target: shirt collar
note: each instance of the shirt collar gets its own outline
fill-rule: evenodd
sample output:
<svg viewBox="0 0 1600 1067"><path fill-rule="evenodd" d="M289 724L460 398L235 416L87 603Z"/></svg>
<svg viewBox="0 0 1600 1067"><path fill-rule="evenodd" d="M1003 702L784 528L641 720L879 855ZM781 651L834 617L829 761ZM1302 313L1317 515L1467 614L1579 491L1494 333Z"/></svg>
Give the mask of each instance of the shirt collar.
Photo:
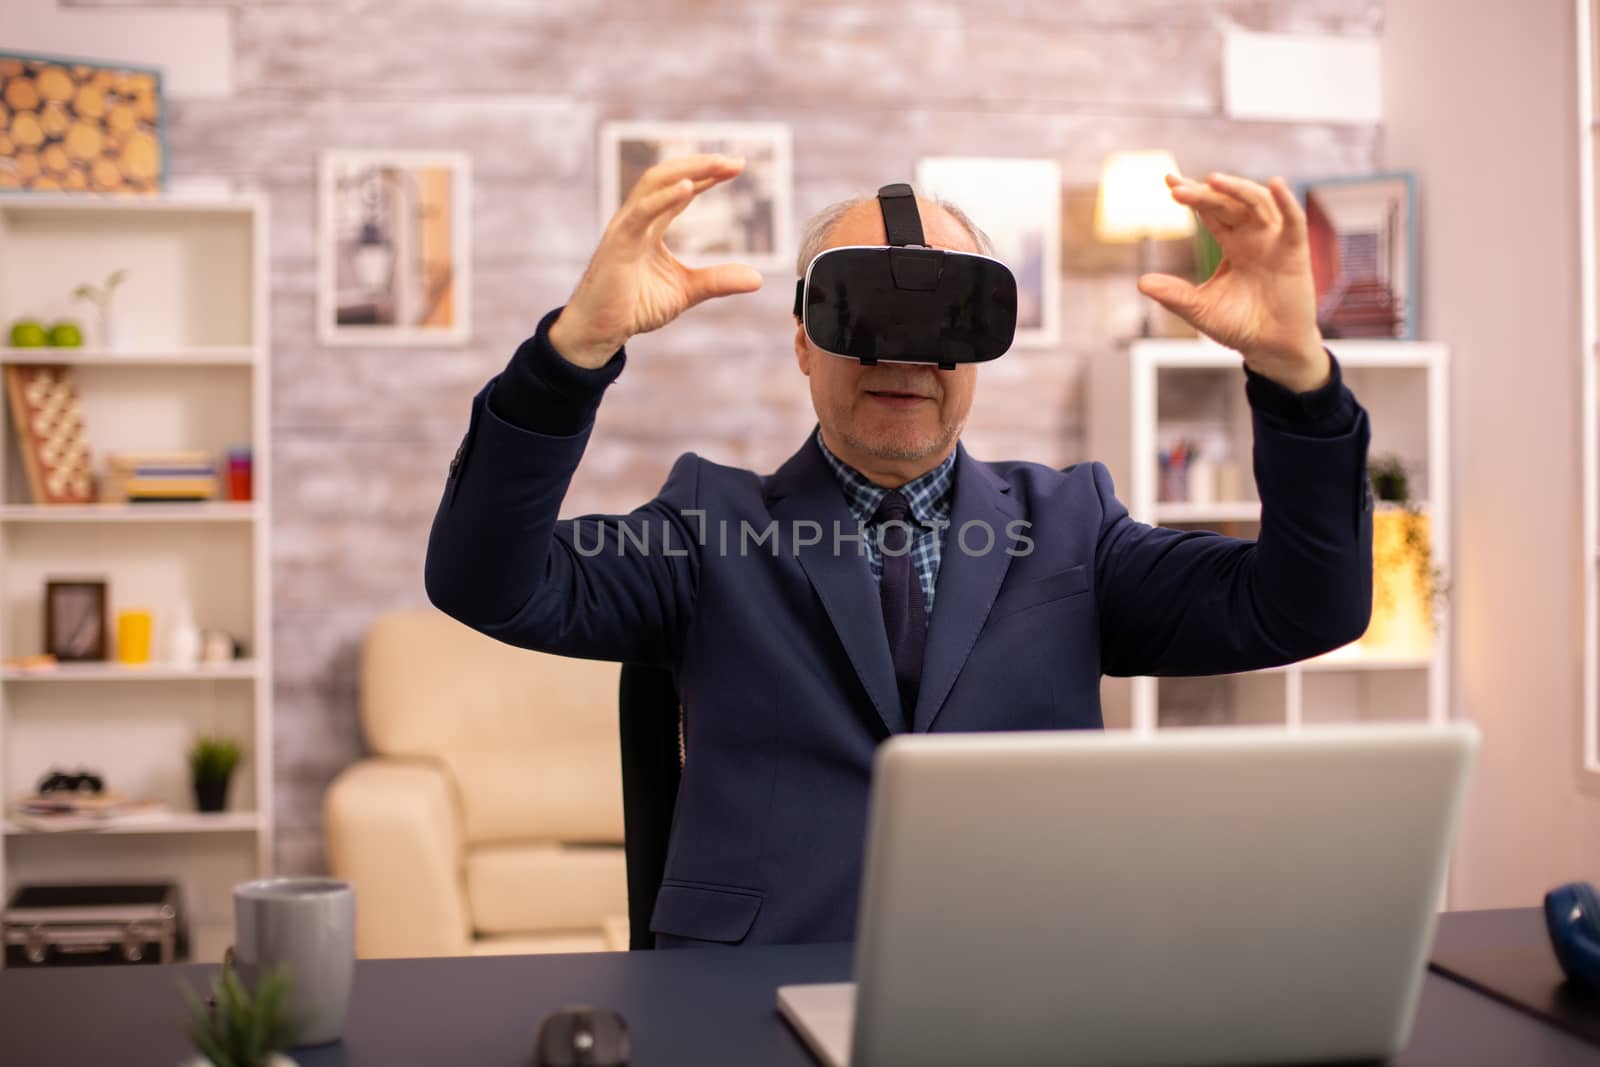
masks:
<svg viewBox="0 0 1600 1067"><path fill-rule="evenodd" d="M955 454L953 449L951 454L938 466L898 489L906 498L913 517L921 524L947 519L950 512ZM819 426L814 436L822 455L839 482L853 515L862 523L868 523L888 490L876 484L832 453L825 445Z"/></svg>

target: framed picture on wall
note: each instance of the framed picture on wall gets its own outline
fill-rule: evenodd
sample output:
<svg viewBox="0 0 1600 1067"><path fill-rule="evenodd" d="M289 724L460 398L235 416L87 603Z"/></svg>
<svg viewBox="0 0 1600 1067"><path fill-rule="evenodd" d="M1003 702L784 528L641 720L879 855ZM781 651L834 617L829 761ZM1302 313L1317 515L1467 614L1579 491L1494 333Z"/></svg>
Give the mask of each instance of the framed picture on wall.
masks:
<svg viewBox="0 0 1600 1067"><path fill-rule="evenodd" d="M1300 182L1297 192L1307 214L1310 248L1317 295L1319 327L1326 337L1416 339L1417 264L1415 178L1411 173L1398 172Z"/></svg>
<svg viewBox="0 0 1600 1067"><path fill-rule="evenodd" d="M600 184L599 219L602 226L615 213L646 169L671 157L711 152L745 157L745 170L738 178L703 192L671 224L664 235L668 249L688 266L696 267L731 261L744 263L763 271L793 271L791 136L788 126L782 124L727 122L616 122L603 123L600 133Z"/></svg>
<svg viewBox="0 0 1600 1067"><path fill-rule="evenodd" d="M0 51L0 132L0 191L85 192L127 194L159 194L166 185L165 111L161 69L108 60Z"/></svg>
<svg viewBox="0 0 1600 1067"><path fill-rule="evenodd" d="M107 583L103 580L48 580L46 584L44 630L46 652L63 662L98 661L107 659Z"/></svg>
<svg viewBox="0 0 1600 1067"><path fill-rule="evenodd" d="M463 153L407 150L334 150L323 153L319 162L319 203L317 324L319 340L326 345L460 345L469 340L471 296L470 229L470 159Z"/></svg>
<svg viewBox="0 0 1600 1067"><path fill-rule="evenodd" d="M1018 317L1014 348L1049 347L1059 342L1061 217L1062 178L1059 165L1054 160L968 157L928 157L917 163L915 185L919 194L949 201L962 209L992 240L996 257L1012 270L1018 285Z"/></svg>

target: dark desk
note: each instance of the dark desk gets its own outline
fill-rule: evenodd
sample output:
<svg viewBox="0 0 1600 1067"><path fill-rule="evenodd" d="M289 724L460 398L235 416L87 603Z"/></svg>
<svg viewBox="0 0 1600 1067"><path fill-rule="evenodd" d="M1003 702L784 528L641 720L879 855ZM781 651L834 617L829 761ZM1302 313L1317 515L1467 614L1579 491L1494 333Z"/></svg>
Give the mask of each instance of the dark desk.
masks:
<svg viewBox="0 0 1600 1067"><path fill-rule="evenodd" d="M358 965L346 1040L340 1045L292 1053L301 1066L526 1065L534 1026L541 1013L566 1003L585 1001L619 1008L633 1029L637 1066L690 1065L697 1067L811 1067L812 1062L775 1011L775 988L781 984L845 979L851 962L848 945L652 952L648 953L365 961ZM115 1064L173 1067L186 1056L178 978L200 987L216 968L194 965L178 967L83 968L46 971L0 971L0 1065ZM1430 972L1409 1049L1393 1063L1402 1067L1550 1067L1600 1063L1600 1051L1521 1013ZM1528 923L1506 913L1466 913L1443 917L1440 938L1479 938L1490 944L1526 938Z"/></svg>

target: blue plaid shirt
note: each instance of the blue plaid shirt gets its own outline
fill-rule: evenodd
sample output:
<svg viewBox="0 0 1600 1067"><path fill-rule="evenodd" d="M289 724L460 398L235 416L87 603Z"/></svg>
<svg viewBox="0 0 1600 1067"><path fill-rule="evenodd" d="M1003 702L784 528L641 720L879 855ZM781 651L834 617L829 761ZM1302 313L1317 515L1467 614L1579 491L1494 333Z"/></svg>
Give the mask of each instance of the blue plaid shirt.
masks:
<svg viewBox="0 0 1600 1067"><path fill-rule="evenodd" d="M940 563L942 535L948 523L951 510L955 453L953 451L939 466L899 488L907 500L915 525L911 557L922 588L926 619L931 620L936 582ZM890 490L875 484L833 454L824 443L819 427L816 433L817 446L841 485L849 508L866 532L864 548L874 581L882 582L883 556L880 549L878 525L871 521L882 499Z"/></svg>

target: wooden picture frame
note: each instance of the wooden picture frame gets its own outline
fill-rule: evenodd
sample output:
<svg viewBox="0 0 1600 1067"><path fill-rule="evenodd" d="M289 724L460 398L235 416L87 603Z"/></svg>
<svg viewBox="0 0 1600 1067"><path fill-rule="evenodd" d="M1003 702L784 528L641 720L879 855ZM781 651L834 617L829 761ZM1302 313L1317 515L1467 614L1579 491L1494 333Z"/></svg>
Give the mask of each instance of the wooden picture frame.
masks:
<svg viewBox="0 0 1600 1067"><path fill-rule="evenodd" d="M47 580L44 599L44 650L61 662L89 662L106 660L108 647L108 582L100 579L79 579L75 580Z"/></svg>
<svg viewBox="0 0 1600 1067"><path fill-rule="evenodd" d="M0 192L133 194L152 195L164 192L167 184L167 114L161 69L112 60L0 50L0 99L11 119L0 147Z"/></svg>

